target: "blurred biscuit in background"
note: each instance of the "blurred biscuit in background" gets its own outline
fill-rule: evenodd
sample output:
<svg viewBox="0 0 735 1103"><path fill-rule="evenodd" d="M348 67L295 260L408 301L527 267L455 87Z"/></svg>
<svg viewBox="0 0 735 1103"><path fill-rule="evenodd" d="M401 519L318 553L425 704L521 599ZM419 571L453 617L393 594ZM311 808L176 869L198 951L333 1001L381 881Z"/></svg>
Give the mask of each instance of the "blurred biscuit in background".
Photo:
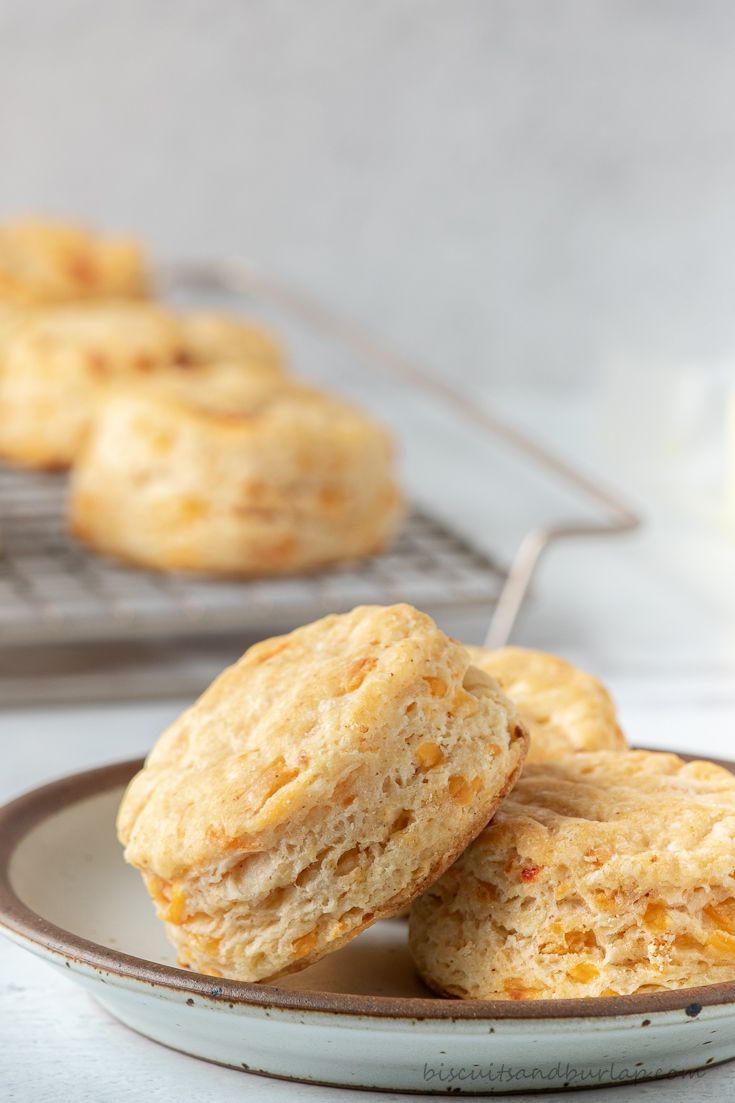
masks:
<svg viewBox="0 0 735 1103"><path fill-rule="evenodd" d="M206 388L210 380L196 371L210 355L239 361L243 373L280 375L282 359L277 341L259 327L247 322L216 315L178 315L152 303L120 300L39 308L19 318L6 313L4 326L0 314L0 456L22 465L45 468L68 467L75 458L100 398L111 383L144 379L158 372L189 374L192 389L199 379Z"/></svg>
<svg viewBox="0 0 735 1103"><path fill-rule="evenodd" d="M403 513L402 497L396 483L392 440L379 424L341 400L269 373L243 374L235 364L219 364L203 370L209 382L203 387L190 372L167 372L151 378L148 384L111 390L101 405L72 475L70 502L71 531L93 548L150 568L237 575L293 573L377 553L392 539Z"/></svg>
<svg viewBox="0 0 735 1103"><path fill-rule="evenodd" d="M141 297L147 293L148 283L145 253L135 241L122 237L100 235L81 227L62 222L29 219L0 224L0 304L22 308L54 303L103 298Z"/></svg>
<svg viewBox="0 0 735 1103"><path fill-rule="evenodd" d="M225 360L242 362L279 372L284 366L284 352L281 344L268 330L257 324L219 312L209 311L191 311L181 315L182 342L184 353L195 363L208 363Z"/></svg>

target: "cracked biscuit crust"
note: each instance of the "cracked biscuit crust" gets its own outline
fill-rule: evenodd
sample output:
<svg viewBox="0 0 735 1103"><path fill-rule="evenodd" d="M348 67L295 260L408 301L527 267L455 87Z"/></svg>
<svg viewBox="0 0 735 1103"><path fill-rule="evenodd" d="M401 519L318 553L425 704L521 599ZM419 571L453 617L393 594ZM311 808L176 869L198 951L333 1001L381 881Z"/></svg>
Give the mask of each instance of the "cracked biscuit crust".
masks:
<svg viewBox="0 0 735 1103"><path fill-rule="evenodd" d="M528 999L604 996L687 987L730 980L735 976L735 778L721 767L702 761L686 763L674 754L640 751L570 754L554 763L527 765L516 787L487 828L452 867L412 908L410 937L413 956L424 979L439 992L462 997Z"/></svg>
<svg viewBox="0 0 735 1103"><path fill-rule="evenodd" d="M470 666L466 651L439 631L429 617L406 605L358 608L255 645L164 733L124 796L117 825L127 860L141 871L182 964L208 974L258 981L300 969L343 944L379 917L394 915L441 872L482 828L522 767L528 740L513 707L490 679Z"/></svg>

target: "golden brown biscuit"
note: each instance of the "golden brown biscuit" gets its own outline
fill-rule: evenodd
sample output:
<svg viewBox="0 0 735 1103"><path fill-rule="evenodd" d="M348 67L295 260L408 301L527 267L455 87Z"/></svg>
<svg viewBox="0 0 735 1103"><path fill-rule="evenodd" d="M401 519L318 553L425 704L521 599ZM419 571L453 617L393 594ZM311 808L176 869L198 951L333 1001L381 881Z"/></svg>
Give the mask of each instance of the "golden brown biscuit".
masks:
<svg viewBox="0 0 735 1103"><path fill-rule="evenodd" d="M127 239L98 236L78 226L47 221L22 220L0 226L0 304L22 308L43 304L99 298L117 298L138 297L145 294L147 283L144 258L141 250L135 242Z"/></svg>
<svg viewBox="0 0 735 1103"><path fill-rule="evenodd" d="M0 456L28 466L67 467L76 456L99 400L110 384L127 380L133 382L161 373L171 387L178 387L177 376L187 377L180 385L190 393L228 385L217 380L234 379L238 373L250 377L281 376L280 358L273 338L247 323L209 316L208 348L200 336L198 343L190 341L189 316L178 316L149 303L119 302L41 308L20 321L11 313L0 317ZM229 360L218 367L201 358L207 350ZM254 349L251 359L246 358L248 344Z"/></svg>
<svg viewBox="0 0 735 1103"><path fill-rule="evenodd" d="M471 667L466 651L443 634L427 616L404 604L391 607L360 607L345 615L328 617L286 635L256 644L162 735L142 771L131 781L119 811L118 830L127 861L140 869L182 963L204 973L248 980L270 979L304 967L343 944L378 918L395 914L447 866L483 826L521 768L528 741L512 705L488 677Z"/></svg>
<svg viewBox="0 0 735 1103"><path fill-rule="evenodd" d="M392 538L402 514L401 498L394 480L392 442L380 426L342 401L268 375L248 378L229 372L204 389L188 387L189 375L180 374L170 383L111 393L100 409L87 445L74 468L69 510L73 532L92 547L147 567L237 575L292 573L376 553Z"/></svg>
<svg viewBox="0 0 735 1103"><path fill-rule="evenodd" d="M596 678L558 657L547 653L515 647L508 647L492 650L472 646L468 648L474 664L494 677L517 706L532 740L527 762L550 761L570 751L625 750L626 741L617 721L615 706L607 690Z"/></svg>
<svg viewBox="0 0 735 1103"><path fill-rule="evenodd" d="M490 825L436 884L412 907L410 935L413 957L424 979L439 992L462 997L532 999L602 996L687 987L730 980L735 976L735 778L724 769L705 761L686 763L676 755L643 751L568 754L554 763L530 764Z"/></svg>

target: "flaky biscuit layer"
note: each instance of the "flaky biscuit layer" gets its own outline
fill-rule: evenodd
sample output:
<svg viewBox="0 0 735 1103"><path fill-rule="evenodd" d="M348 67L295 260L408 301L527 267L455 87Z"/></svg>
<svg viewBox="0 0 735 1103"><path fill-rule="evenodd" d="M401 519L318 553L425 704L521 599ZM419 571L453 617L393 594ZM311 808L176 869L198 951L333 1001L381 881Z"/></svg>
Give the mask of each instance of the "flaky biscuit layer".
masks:
<svg viewBox="0 0 735 1103"><path fill-rule="evenodd" d="M142 872L182 963L202 972L250 980L270 978L305 966L345 942L374 920L395 913L433 880L482 827L521 768L528 741L512 706L490 679L470 666L466 651L439 631L430 618L407 606L357 608L252 647L164 734L124 796L117 826L127 859Z"/></svg>
<svg viewBox="0 0 735 1103"><path fill-rule="evenodd" d="M675 755L643 751L573 753L554 762L526 765L520 780L491 823L446 874L412 907L410 942L416 964L427 983L441 992L462 997L528 999L604 996L693 986L732 979L735 974L735 779L728 771L705 761L686 763Z"/></svg>

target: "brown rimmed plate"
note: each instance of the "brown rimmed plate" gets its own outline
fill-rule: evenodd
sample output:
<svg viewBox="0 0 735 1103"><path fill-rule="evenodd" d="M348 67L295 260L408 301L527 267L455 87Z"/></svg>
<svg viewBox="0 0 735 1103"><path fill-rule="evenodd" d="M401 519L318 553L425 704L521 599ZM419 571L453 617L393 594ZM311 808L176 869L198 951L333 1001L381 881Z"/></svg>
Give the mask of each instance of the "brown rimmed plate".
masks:
<svg viewBox="0 0 735 1103"><path fill-rule="evenodd" d="M113 823L123 788L142 762L134 760L74 775L30 792L0 809L0 927L7 936L84 984L111 1013L137 1031L181 1051L235 1068L309 1082L410 1092L495 1093L610 1084L650 1078L712 1065L735 1057L735 983L625 997L532 1002L443 1000L432 996L415 976L407 951L405 925L399 921L380 922L337 953L275 986L248 984L198 975L178 968L137 873L123 862Z"/></svg>

